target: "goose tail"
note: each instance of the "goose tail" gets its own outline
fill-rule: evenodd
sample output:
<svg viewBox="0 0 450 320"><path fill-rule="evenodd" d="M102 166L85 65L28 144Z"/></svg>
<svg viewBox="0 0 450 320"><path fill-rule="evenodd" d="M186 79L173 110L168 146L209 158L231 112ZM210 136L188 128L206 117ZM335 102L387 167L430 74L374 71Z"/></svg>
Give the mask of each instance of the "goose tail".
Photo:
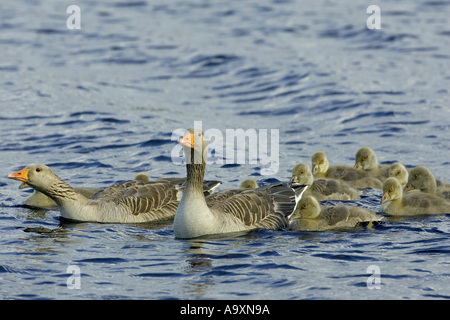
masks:
<svg viewBox="0 0 450 320"><path fill-rule="evenodd" d="M303 194L309 186L295 183L291 183L290 186L294 191L295 195L295 205L294 209L290 215L288 216L289 220L291 217L295 212L297 208L297 206L299 202L302 197Z"/></svg>

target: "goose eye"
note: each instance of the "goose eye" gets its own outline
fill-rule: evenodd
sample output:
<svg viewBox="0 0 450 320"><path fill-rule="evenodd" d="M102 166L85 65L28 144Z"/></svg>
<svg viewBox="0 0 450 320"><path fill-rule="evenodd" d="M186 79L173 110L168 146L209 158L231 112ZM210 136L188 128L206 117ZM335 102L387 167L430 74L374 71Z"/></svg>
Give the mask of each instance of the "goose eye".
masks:
<svg viewBox="0 0 450 320"><path fill-rule="evenodd" d="M321 159L320 164L323 164L325 162L322 160Z"/></svg>
<svg viewBox="0 0 450 320"><path fill-rule="evenodd" d="M39 168L35 168L37 169L34 171L39 172L41 171L41 168L37 167Z"/></svg>

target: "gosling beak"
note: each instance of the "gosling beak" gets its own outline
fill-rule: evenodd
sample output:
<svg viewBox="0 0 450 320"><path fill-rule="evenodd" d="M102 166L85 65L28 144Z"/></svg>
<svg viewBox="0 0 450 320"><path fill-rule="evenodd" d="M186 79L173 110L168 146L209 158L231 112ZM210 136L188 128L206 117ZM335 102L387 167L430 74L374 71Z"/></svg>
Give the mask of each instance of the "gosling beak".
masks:
<svg viewBox="0 0 450 320"><path fill-rule="evenodd" d="M355 163L354 167L355 169L359 169L363 167L362 166L360 162L356 162L358 163Z"/></svg>
<svg viewBox="0 0 450 320"><path fill-rule="evenodd" d="M319 171L319 169L318 165L314 165L312 170L314 175L318 173L317 172Z"/></svg>
<svg viewBox="0 0 450 320"><path fill-rule="evenodd" d="M28 175L29 169L25 168L26 169L23 169L14 173L8 175L7 178L8 178L24 182L27 182L28 180Z"/></svg>
<svg viewBox="0 0 450 320"><path fill-rule="evenodd" d="M388 202L388 193L386 193L388 192L384 193L381 199L380 204L382 204L386 202L387 200Z"/></svg>
<svg viewBox="0 0 450 320"><path fill-rule="evenodd" d="M410 182L408 182L404 188L405 193L407 191L413 190L414 188Z"/></svg>
<svg viewBox="0 0 450 320"><path fill-rule="evenodd" d="M183 137L178 140L178 143L182 145L184 147L194 148L194 135L189 133L186 133Z"/></svg>
<svg viewBox="0 0 450 320"><path fill-rule="evenodd" d="M295 177L293 177L289 180L288 187L292 187L292 185L296 183L296 181Z"/></svg>

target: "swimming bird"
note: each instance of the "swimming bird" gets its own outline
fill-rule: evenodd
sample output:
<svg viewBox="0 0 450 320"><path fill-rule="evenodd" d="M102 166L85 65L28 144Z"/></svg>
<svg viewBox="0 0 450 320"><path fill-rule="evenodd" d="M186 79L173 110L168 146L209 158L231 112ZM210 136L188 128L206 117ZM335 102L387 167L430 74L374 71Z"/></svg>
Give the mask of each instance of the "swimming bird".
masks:
<svg viewBox="0 0 450 320"><path fill-rule="evenodd" d="M373 176L379 179L383 182L389 175L389 165L379 165L377 157L375 153L371 148L367 147L363 147L358 150L355 157L355 163L354 167L365 171L369 173Z"/></svg>
<svg viewBox="0 0 450 320"><path fill-rule="evenodd" d="M311 169L306 163L299 163L294 167L292 172L291 183L295 183L307 185L308 189L305 191L304 196L311 195L320 201L327 200L356 200L360 199L360 192L342 180L323 178L314 179Z"/></svg>
<svg viewBox="0 0 450 320"><path fill-rule="evenodd" d="M352 228L358 226L360 223L365 222L381 221L382 217L378 215L372 210L355 206L347 205L323 206L319 204L318 200L311 196L303 196L298 205L298 207L291 219L290 228L291 230L300 231L312 231L333 230L347 228Z"/></svg>
<svg viewBox="0 0 450 320"><path fill-rule="evenodd" d="M255 180L251 179L247 179L243 181L240 186L241 189L252 189L260 187L258 185L258 184Z"/></svg>
<svg viewBox="0 0 450 320"><path fill-rule="evenodd" d="M289 217L294 211L297 203L306 187L297 185L292 188L279 184L275 184L260 188L252 189L233 189L221 191L205 198L200 189L204 178L206 166L206 157L208 146L202 131L197 129L188 129L183 137L178 141L183 148L186 158L187 179L186 187L175 215L173 227L176 238L194 238L202 236L249 231L262 228L269 229L287 228L289 224Z"/></svg>
<svg viewBox="0 0 450 320"><path fill-rule="evenodd" d="M319 151L314 154L312 158L312 161L314 178L329 178L342 180L346 182L355 188L362 189L369 188L373 188L382 189L382 182L378 179L374 177L369 173L361 170L355 169L354 167L343 165L337 165L329 166L329 164L325 153Z"/></svg>
<svg viewBox="0 0 450 320"><path fill-rule="evenodd" d="M404 193L398 180L392 177L388 177L383 184L383 195L380 203L384 204L382 210L389 215L402 215L409 216L416 215L433 214L450 213L450 203L444 199L432 194L416 191L412 191Z"/></svg>
<svg viewBox="0 0 450 320"><path fill-rule="evenodd" d="M397 162L397 163L392 164L389 168L389 177L393 177L397 179L400 183L403 188L405 187L408 181L409 173L405 166L402 164Z"/></svg>
<svg viewBox="0 0 450 320"><path fill-rule="evenodd" d="M427 167L423 166L417 166L411 170L408 181L405 187L405 191L408 191L416 189L421 191L427 193L439 196L450 200L450 188L446 187L445 184L441 183L441 187L438 188L437 182L433 174Z"/></svg>
<svg viewBox="0 0 450 320"><path fill-rule="evenodd" d="M25 182L33 188L51 198L57 205L63 218L80 221L85 221L111 223L133 223L148 222L165 219L173 218L184 189L182 185L186 180L182 178L174 178L160 179L148 182L144 181L131 181L118 183L99 191L90 199L79 193L53 172L48 166L41 164L33 164L19 171L8 175L8 178ZM221 183L215 181L205 184L205 192L208 194Z"/></svg>

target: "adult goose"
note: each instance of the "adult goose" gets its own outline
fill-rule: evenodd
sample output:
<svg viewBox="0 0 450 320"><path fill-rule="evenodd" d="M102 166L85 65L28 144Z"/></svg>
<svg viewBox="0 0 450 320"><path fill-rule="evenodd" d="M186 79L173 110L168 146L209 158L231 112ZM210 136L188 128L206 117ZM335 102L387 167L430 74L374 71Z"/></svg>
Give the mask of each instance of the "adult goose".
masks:
<svg viewBox="0 0 450 320"><path fill-rule="evenodd" d="M175 215L173 227L176 238L194 238L204 236L249 231L262 228L269 229L287 228L289 224L289 217L294 211L297 203L306 187L298 185L292 188L277 184L255 189L232 189L219 192L205 198L201 188L203 182L206 166L206 158L208 145L201 130L195 129L188 129L183 137L178 141L183 148L186 158L187 179L186 187Z"/></svg>
<svg viewBox="0 0 450 320"><path fill-rule="evenodd" d="M373 176L379 179L383 182L389 175L389 165L379 165L377 157L375 153L371 148L367 147L363 147L358 150L355 157L355 163L354 167L357 169L363 170L369 173Z"/></svg>
<svg viewBox="0 0 450 320"><path fill-rule="evenodd" d="M383 195L380 203L384 204L382 210L389 215L404 215L409 216L416 215L435 214L450 213L450 204L447 200L432 194L422 192L412 191L404 193L398 180L392 177L390 177L385 180L383 187Z"/></svg>
<svg viewBox="0 0 450 320"><path fill-rule="evenodd" d="M437 182L433 174L427 167L423 166L419 166L412 169L410 173L408 181L405 187L405 191L408 191L416 189L426 193L433 194L450 200L450 189L445 183L441 182L439 188Z"/></svg>
<svg viewBox="0 0 450 320"><path fill-rule="evenodd" d="M355 169L354 167L342 165L336 165L330 166L325 153L319 151L314 154L312 158L312 161L314 178L327 178L343 180L355 188L362 189L371 188L382 189L382 183L378 178L374 177L369 173L361 170Z"/></svg>
<svg viewBox="0 0 450 320"><path fill-rule="evenodd" d="M376 215L374 211L368 209L355 206L346 205L322 206L319 204L318 200L311 196L303 196L299 203L296 211L293 215L290 225L290 230L301 231L318 231L342 229L353 228L365 222L381 221L383 217Z"/></svg>
<svg viewBox="0 0 450 320"><path fill-rule="evenodd" d="M309 188L305 191L304 196L311 195L315 197L318 201L331 200L360 200L360 192L344 181L335 179L323 179L325 178L314 179L311 169L306 163L299 163L294 167L292 172L291 183L295 183L307 185Z"/></svg>
<svg viewBox="0 0 450 320"><path fill-rule="evenodd" d="M115 184L96 193L90 199L79 193L53 172L48 166L40 164L33 164L19 171L8 175L8 178L25 182L34 189L51 198L57 205L63 218L80 221L85 221L109 223L140 223L173 218L184 189L182 185L186 180L182 178L171 178L152 181L132 181ZM210 194L221 182L214 181L205 184L205 193Z"/></svg>

